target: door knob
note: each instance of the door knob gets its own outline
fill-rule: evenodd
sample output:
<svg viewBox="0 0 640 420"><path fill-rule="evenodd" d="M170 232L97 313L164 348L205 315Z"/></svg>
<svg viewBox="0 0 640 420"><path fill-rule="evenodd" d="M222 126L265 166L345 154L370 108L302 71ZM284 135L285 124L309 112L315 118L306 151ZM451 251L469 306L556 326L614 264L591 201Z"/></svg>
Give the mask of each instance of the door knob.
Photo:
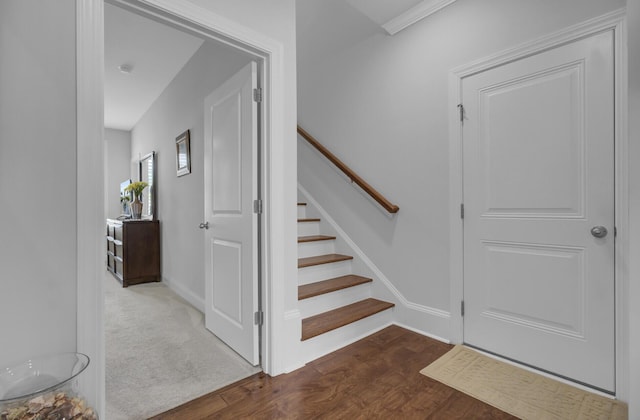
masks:
<svg viewBox="0 0 640 420"><path fill-rule="evenodd" d="M607 237L606 236L608 232L607 229L603 226L595 226L591 229L591 233L594 237L601 238Z"/></svg>
<svg viewBox="0 0 640 420"><path fill-rule="evenodd" d="M199 226L200 229L209 229L209 223L207 222L202 222L204 223L200 223Z"/></svg>

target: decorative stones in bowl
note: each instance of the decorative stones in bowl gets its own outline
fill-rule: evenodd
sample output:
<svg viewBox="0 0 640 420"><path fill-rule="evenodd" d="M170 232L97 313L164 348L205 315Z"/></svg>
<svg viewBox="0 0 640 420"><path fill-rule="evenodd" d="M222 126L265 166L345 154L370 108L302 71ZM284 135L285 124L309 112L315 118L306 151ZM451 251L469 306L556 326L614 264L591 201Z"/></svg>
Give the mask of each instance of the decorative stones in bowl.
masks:
<svg viewBox="0 0 640 420"><path fill-rule="evenodd" d="M98 420L97 414L76 391L78 376L85 370L89 363L89 357L80 353L61 353L31 359L15 366L0 368L0 420Z"/></svg>

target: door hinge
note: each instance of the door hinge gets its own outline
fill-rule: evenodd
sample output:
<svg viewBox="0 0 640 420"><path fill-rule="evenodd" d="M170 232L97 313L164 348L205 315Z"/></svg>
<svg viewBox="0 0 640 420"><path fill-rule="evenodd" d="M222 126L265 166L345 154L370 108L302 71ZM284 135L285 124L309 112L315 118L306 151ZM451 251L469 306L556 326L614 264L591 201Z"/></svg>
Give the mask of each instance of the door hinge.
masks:
<svg viewBox="0 0 640 420"><path fill-rule="evenodd" d="M462 202L460 205L460 218L463 219L464 219L464 205Z"/></svg>
<svg viewBox="0 0 640 420"><path fill-rule="evenodd" d="M464 301L461 301L461 305L460 309L461 315L463 318L465 314L465 310Z"/></svg>
<svg viewBox="0 0 640 420"><path fill-rule="evenodd" d="M458 104L457 106L459 110L459 114L460 122L463 122L464 120L464 114L465 112L463 104Z"/></svg>
<svg viewBox="0 0 640 420"><path fill-rule="evenodd" d="M255 102L260 103L262 102L263 98L262 88L254 88L253 93L254 100Z"/></svg>
<svg viewBox="0 0 640 420"><path fill-rule="evenodd" d="M255 199L253 205L254 203L254 213L258 214L262 214L263 210L262 200L260 199Z"/></svg>
<svg viewBox="0 0 640 420"><path fill-rule="evenodd" d="M260 326L262 326L264 322L264 312L260 311L258 311L254 313L254 324Z"/></svg>
<svg viewBox="0 0 640 420"><path fill-rule="evenodd" d="M614 238L617 237L617 227L614 227Z"/></svg>

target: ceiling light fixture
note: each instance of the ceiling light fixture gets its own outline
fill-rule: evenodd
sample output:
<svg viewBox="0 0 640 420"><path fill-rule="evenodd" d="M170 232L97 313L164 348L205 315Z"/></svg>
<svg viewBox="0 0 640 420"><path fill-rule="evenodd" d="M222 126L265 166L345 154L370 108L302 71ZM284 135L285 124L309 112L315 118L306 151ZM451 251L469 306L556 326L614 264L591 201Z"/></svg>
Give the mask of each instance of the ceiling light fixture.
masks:
<svg viewBox="0 0 640 420"><path fill-rule="evenodd" d="M118 67L118 68L120 72L125 74L129 74L132 72L133 68L133 66L129 64L123 64L119 66Z"/></svg>

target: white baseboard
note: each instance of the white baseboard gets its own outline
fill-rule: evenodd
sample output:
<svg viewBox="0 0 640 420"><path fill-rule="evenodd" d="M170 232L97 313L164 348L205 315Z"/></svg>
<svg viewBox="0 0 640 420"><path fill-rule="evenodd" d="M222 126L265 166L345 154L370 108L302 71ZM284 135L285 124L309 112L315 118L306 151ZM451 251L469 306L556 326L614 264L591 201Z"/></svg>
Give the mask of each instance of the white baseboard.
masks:
<svg viewBox="0 0 640 420"><path fill-rule="evenodd" d="M162 281L173 291L188 302L190 304L200 311L204 313L205 309L205 303L204 298L198 296L190 290L185 287L181 284L177 282L175 282L163 277Z"/></svg>
<svg viewBox="0 0 640 420"><path fill-rule="evenodd" d="M286 351L286 362L284 366L283 373L290 373L300 368L306 366L301 356L301 343L300 339L301 335L301 321L302 317L300 311L296 309L285 312L284 317L285 326L288 335L292 341L292 343Z"/></svg>
<svg viewBox="0 0 640 420"><path fill-rule="evenodd" d="M394 322L394 325L411 331L416 333L430 338L447 344L451 344L451 341L447 339L441 337L427 332L398 322Z"/></svg>

